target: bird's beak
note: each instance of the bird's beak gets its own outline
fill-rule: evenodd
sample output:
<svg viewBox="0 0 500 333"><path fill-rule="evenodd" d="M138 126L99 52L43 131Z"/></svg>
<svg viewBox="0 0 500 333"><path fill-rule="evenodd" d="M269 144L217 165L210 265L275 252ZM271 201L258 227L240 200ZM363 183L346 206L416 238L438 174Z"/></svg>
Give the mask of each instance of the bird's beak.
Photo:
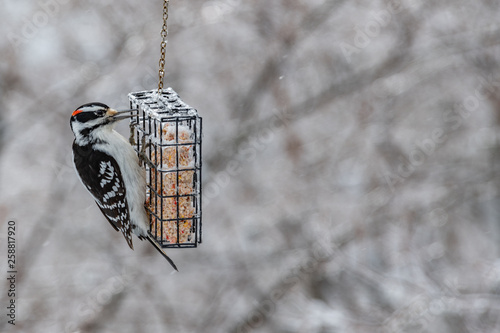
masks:
<svg viewBox="0 0 500 333"><path fill-rule="evenodd" d="M137 109L131 109L119 111L109 108L106 113L107 118L108 117L110 117L115 121L116 121L133 117L134 116L136 116L132 113L135 111L137 111Z"/></svg>

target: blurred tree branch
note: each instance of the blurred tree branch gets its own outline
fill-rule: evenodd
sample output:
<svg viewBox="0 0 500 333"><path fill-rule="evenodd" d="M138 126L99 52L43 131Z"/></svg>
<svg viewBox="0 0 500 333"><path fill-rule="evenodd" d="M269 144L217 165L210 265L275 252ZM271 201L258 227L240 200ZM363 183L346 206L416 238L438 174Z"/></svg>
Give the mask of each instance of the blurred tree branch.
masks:
<svg viewBox="0 0 500 333"><path fill-rule="evenodd" d="M280 40L280 44L276 53L269 56L259 73L255 77L249 90L245 93L243 97L237 99L240 101L234 106L235 114L242 122L253 117L255 113L255 103L263 93L267 92L271 83L277 80L281 68L294 51L295 49L299 48L299 44L305 40L308 36L323 25L333 12L346 2L345 0L339 0L335 1L331 0L325 2L306 15L299 24L297 29L289 29L289 27L281 29L282 38Z"/></svg>
<svg viewBox="0 0 500 333"><path fill-rule="evenodd" d="M367 87L378 79L396 73L409 64L412 58L411 47L414 37L414 18L407 12L400 20L399 38L394 44L393 50L381 64L376 67L354 72L342 80L333 82L317 94L297 103L279 115L281 126L285 124L288 118L294 121L320 110L337 98L353 94ZM226 150L237 151L241 145L252 136L256 136L267 129L274 121L277 115L272 115L264 119L247 124L239 130L238 135L225 144L232 147L221 147L220 152ZM265 81L257 79L254 87L260 86L258 94L264 92L266 87L277 77L266 74L275 72L279 62L272 57L267 62L265 67L257 77L266 77ZM225 165L230 158L219 153L207 158L207 162L215 171ZM253 104L257 97L251 94L257 93L251 89L247 95L248 103ZM246 112L252 113L253 105L249 110L242 108ZM331 5L326 8L332 10L337 7ZM285 42L283 48L289 47Z"/></svg>

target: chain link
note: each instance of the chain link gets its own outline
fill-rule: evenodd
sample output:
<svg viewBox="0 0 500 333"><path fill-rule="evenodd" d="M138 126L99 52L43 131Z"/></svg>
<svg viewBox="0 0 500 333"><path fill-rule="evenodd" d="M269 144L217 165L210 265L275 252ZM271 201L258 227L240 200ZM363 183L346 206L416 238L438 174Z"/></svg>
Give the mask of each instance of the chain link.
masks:
<svg viewBox="0 0 500 333"><path fill-rule="evenodd" d="M163 82L165 71L165 57L167 41L168 31L167 21L168 17L168 12L169 0L164 0L163 11L163 24L161 32L162 41L161 44L161 54L159 62L159 74L158 93L160 94L163 89Z"/></svg>

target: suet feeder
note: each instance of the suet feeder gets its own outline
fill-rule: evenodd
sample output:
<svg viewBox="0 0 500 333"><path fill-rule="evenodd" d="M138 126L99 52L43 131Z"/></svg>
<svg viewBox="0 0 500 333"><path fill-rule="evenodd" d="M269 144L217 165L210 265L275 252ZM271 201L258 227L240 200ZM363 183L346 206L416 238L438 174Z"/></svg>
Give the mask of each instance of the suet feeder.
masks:
<svg viewBox="0 0 500 333"><path fill-rule="evenodd" d="M139 156L145 161L147 188L145 207L149 216L150 233L160 246L164 248L183 248L196 247L202 241L201 168L202 119L198 114L197 110L184 103L172 88L167 89L133 92L128 95L131 109L136 109L136 115L131 121L131 142Z"/></svg>

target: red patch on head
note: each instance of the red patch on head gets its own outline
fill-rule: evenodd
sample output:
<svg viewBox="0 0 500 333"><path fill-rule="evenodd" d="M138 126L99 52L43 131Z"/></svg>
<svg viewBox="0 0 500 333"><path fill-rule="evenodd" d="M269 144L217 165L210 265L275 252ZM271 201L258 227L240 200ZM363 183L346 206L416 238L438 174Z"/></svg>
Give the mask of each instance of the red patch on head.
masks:
<svg viewBox="0 0 500 333"><path fill-rule="evenodd" d="M73 112L72 115L73 116L75 116L80 113L84 111L82 110L77 110Z"/></svg>

